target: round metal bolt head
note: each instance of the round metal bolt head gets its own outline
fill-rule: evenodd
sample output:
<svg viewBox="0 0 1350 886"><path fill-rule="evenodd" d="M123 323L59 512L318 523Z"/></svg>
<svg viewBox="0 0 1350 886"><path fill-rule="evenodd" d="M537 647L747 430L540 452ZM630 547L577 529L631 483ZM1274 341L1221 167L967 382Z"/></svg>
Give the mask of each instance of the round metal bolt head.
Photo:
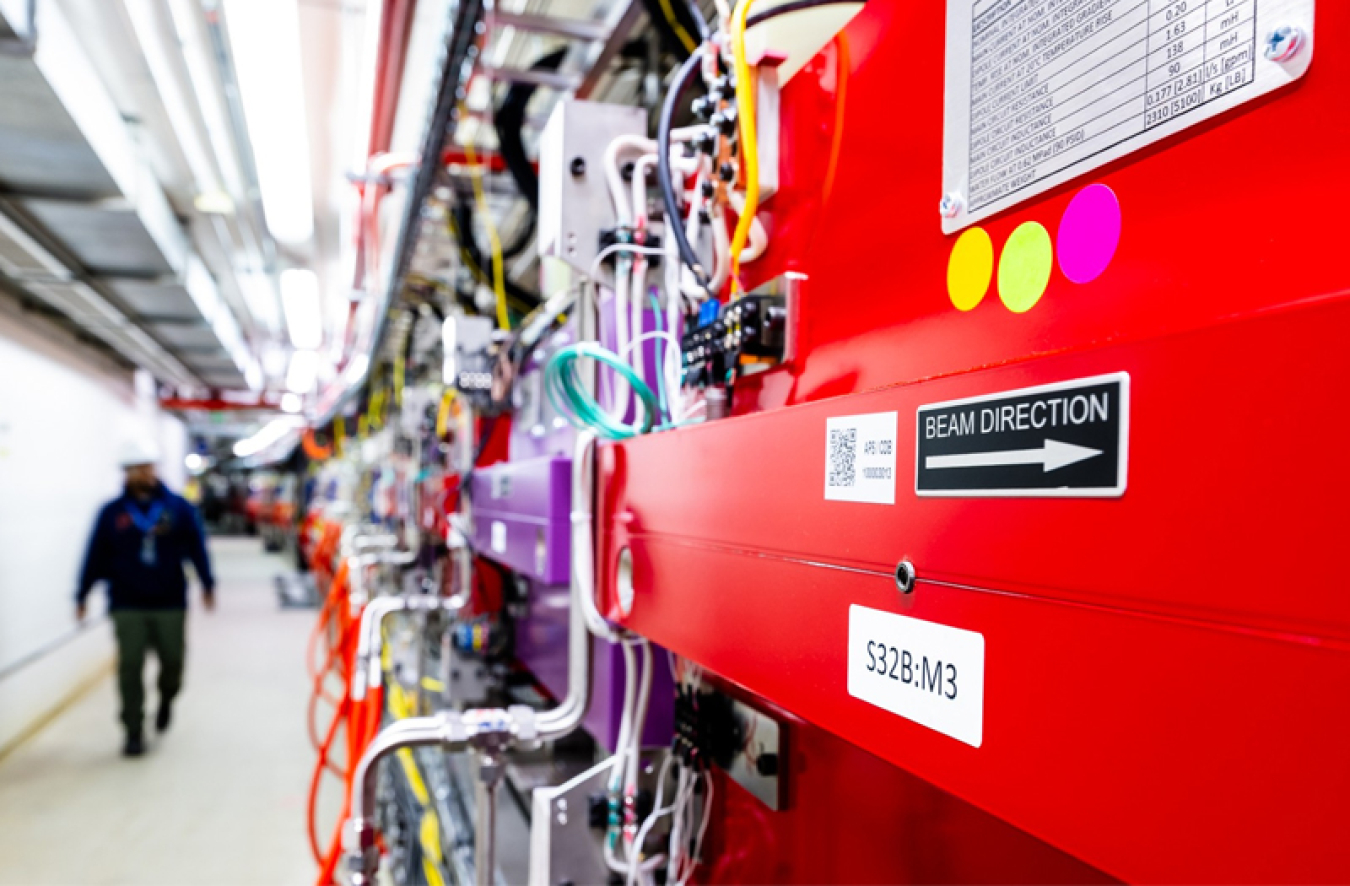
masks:
<svg viewBox="0 0 1350 886"><path fill-rule="evenodd" d="M897 587L903 594L908 594L913 591L915 583L917 577L914 565L907 559L903 559L899 563L896 568L894 576Z"/></svg>
<svg viewBox="0 0 1350 886"><path fill-rule="evenodd" d="M1270 33L1267 38L1264 53L1265 59L1279 63L1289 61L1299 53L1306 41L1304 31L1296 26L1281 26Z"/></svg>
<svg viewBox="0 0 1350 886"><path fill-rule="evenodd" d="M940 213L945 218L955 218L961 211L964 205L963 199L960 194L953 193L945 194L940 202Z"/></svg>

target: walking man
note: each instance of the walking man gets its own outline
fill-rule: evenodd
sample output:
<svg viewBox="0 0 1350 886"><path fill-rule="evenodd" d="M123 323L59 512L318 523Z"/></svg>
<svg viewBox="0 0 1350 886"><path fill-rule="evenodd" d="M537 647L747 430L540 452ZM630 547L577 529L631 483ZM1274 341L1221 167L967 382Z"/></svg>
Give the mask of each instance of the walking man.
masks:
<svg viewBox="0 0 1350 886"><path fill-rule="evenodd" d="M118 678L121 701L121 719L126 731L124 756L138 756L144 753L144 663L147 649L153 650L159 662L157 730L163 732L170 724L172 703L180 688L184 663L187 586L182 561L190 560L203 587L203 602L208 611L214 608L214 582L199 519L188 501L169 491L157 478L155 464L160 456L151 445L136 442L126 445L120 462L125 472L125 492L100 510L88 547L76 596L76 619L84 619L88 596L96 583L106 579L118 650Z"/></svg>

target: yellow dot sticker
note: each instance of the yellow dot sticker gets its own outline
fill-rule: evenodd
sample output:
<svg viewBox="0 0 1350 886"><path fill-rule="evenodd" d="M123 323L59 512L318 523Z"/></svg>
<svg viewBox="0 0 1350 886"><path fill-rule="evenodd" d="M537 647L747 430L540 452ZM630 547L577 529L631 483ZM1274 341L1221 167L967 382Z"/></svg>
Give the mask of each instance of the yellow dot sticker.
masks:
<svg viewBox="0 0 1350 886"><path fill-rule="evenodd" d="M1053 267L1053 250L1051 238L1045 227L1036 222L1026 222L1015 230L1006 243L999 263L998 280L999 295L1005 306L1015 313L1022 313L1031 309L1040 300L1048 285Z"/></svg>
<svg viewBox="0 0 1350 886"><path fill-rule="evenodd" d="M957 240L950 255L947 279L949 296L954 306L961 311L970 311L982 301L992 281L994 262L993 244L989 235L983 228L975 227L965 231Z"/></svg>

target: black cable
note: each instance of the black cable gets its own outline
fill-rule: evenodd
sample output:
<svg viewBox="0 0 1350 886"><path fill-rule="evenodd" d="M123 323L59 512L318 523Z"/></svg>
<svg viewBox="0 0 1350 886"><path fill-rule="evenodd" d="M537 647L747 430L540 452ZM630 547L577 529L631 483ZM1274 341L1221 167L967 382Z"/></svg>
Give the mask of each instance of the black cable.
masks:
<svg viewBox="0 0 1350 886"><path fill-rule="evenodd" d="M674 188L670 158L673 119L680 101L691 80L697 75L702 61L701 53L695 51L679 68L672 82L662 107L658 125L657 142L658 177L666 216L666 230L668 235L673 235L683 262L691 270L700 286L716 298L716 294L711 287L711 282L689 240L683 226L679 203Z"/></svg>
<svg viewBox="0 0 1350 886"><path fill-rule="evenodd" d="M669 3L671 0L642 0L642 5L658 37L662 50L682 61L691 54L690 50L681 39L675 28L675 23L687 30L690 23L683 20L687 15L681 17L680 13L684 8L683 4L670 8L673 15L673 20L662 7L662 2Z"/></svg>
<svg viewBox="0 0 1350 886"><path fill-rule="evenodd" d="M749 15L746 21L746 28L748 29L778 16L804 10L835 5L865 5L866 0L790 0L769 9Z"/></svg>
<svg viewBox="0 0 1350 886"><path fill-rule="evenodd" d="M533 241L538 213L538 177L526 151L522 135L525 123L526 109L537 88L537 84L513 82L494 115L494 126L498 139L499 151L517 187L530 206L530 217L513 242L503 250L503 258L516 257ZM568 51L564 48L540 57L530 66L530 70L543 71L557 71Z"/></svg>
<svg viewBox="0 0 1350 886"><path fill-rule="evenodd" d="M476 277L491 284L491 275L487 272L483 256L473 235L473 208L467 201L455 200L450 204L448 216L452 234L459 243L463 257ZM507 295L521 304L527 311L532 310L540 304L540 297L514 282L509 275L504 274L503 284Z"/></svg>

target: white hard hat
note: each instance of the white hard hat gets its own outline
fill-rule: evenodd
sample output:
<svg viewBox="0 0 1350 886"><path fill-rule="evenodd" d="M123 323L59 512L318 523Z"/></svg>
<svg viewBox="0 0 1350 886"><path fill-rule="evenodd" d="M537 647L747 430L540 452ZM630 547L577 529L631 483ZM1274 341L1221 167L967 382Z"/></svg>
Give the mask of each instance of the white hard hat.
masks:
<svg viewBox="0 0 1350 886"><path fill-rule="evenodd" d="M160 454L157 447L150 441L142 439L132 439L124 442L119 449L118 464L123 468L128 468L140 465L155 464L160 460Z"/></svg>

